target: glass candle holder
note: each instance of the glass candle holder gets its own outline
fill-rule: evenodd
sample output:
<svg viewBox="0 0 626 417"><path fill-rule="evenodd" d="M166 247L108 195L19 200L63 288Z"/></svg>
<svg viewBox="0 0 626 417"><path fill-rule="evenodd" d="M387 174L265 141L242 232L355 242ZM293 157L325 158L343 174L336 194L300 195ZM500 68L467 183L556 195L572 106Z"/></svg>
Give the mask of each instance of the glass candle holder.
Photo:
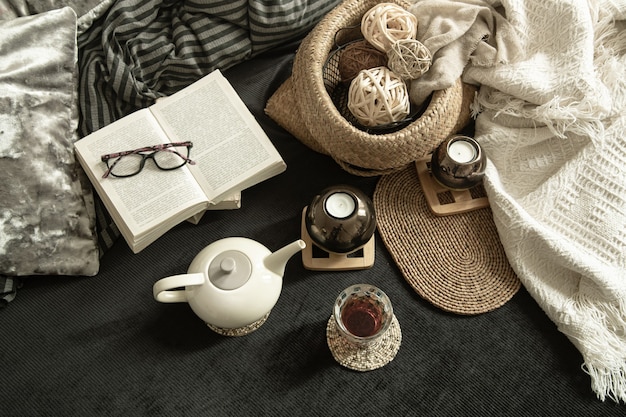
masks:
<svg viewBox="0 0 626 417"><path fill-rule="evenodd" d="M445 187L454 190L461 190L468 189L480 183L483 178L486 165L486 158L480 146L476 140L470 137L461 135L453 135L442 142L435 151L432 156L431 163L431 171L434 178Z"/></svg>
<svg viewBox="0 0 626 417"><path fill-rule="evenodd" d="M355 187L344 184L340 184L325 189L315 196L307 207L304 220L307 232L316 245L329 252L343 254L352 253L367 243L374 234L376 227L375 209L372 200L362 191Z"/></svg>
<svg viewBox="0 0 626 417"><path fill-rule="evenodd" d="M381 289L369 284L355 284L343 290L336 299L333 311L333 316L338 330L342 337L354 344L360 346L366 346L372 344L381 338L388 331L393 319L393 309L390 299Z"/></svg>

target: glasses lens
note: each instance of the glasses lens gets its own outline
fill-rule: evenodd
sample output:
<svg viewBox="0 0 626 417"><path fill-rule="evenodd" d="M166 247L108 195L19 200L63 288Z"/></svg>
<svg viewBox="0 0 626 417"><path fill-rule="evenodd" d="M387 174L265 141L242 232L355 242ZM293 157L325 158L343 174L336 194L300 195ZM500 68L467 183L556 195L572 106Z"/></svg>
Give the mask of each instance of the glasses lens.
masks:
<svg viewBox="0 0 626 417"><path fill-rule="evenodd" d="M172 147L159 151L154 154L154 160L158 167L162 169L172 169L179 168L187 162L186 159L189 155L189 151L188 147L184 146L180 146L178 147Z"/></svg>
<svg viewBox="0 0 626 417"><path fill-rule="evenodd" d="M140 154L129 154L118 158L117 160L111 160L108 162L109 166L113 166L113 167L110 173L112 175L121 177L134 175L138 173L141 169L141 165L143 158Z"/></svg>

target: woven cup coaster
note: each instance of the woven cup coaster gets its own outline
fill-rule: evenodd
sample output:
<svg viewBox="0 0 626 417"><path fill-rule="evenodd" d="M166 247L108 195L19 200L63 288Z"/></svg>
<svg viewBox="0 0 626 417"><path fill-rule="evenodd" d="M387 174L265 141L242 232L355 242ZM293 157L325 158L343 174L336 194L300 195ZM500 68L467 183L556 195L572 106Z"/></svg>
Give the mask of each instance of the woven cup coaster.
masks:
<svg viewBox="0 0 626 417"><path fill-rule="evenodd" d="M441 309L458 314L471 315L489 312L501 306L511 299L522 285L509 264L499 238L490 207L443 217L435 215L430 211L414 167L410 167L380 178L373 195L379 233L405 279L419 295Z"/></svg>
<svg viewBox="0 0 626 417"><path fill-rule="evenodd" d="M402 335L399 323L395 315L393 317L390 326L383 336L378 340L367 346L357 346L343 337L338 331L334 317L332 315L328 321L326 331L327 342L334 359L341 365L347 368L358 371L369 371L382 367L394 359L401 345Z"/></svg>
<svg viewBox="0 0 626 417"><path fill-rule="evenodd" d="M234 337L243 336L248 334L258 329L262 325L263 325L269 316L269 312L260 319L246 326L238 328L224 328L212 325L207 323L208 327L215 332L224 336L229 336Z"/></svg>

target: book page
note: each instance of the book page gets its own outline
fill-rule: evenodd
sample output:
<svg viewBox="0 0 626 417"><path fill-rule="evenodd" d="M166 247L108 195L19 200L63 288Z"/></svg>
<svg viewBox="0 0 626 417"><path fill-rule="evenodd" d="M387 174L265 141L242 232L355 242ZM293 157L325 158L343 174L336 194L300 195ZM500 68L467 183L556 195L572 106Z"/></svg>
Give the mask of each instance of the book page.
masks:
<svg viewBox="0 0 626 417"><path fill-rule="evenodd" d="M190 168L197 178L211 201L218 202L221 197L246 188L283 171L286 167L282 159L265 133L233 88L220 71L217 70L172 96L158 102L150 108L172 141L193 141L191 158L197 161L197 165Z"/></svg>
<svg viewBox="0 0 626 417"><path fill-rule="evenodd" d="M169 140L149 111L144 109L131 114L99 130L76 142L77 154L89 168L88 172L90 179L98 191L107 208L115 218L115 211L123 219L131 233L136 236L166 221L184 208L208 201L186 166L179 169L164 171L157 168L152 160L147 160L142 171L138 174L128 178L117 178L112 176L101 178L108 166L100 160L102 154L118 152L169 142ZM121 230L123 225L118 224Z"/></svg>

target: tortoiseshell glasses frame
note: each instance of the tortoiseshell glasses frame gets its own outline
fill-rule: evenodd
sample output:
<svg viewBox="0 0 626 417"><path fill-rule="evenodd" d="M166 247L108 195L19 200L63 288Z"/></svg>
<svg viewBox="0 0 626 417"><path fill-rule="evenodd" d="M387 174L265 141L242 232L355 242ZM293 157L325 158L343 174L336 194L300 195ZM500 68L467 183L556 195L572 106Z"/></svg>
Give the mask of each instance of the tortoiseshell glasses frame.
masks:
<svg viewBox="0 0 626 417"><path fill-rule="evenodd" d="M147 159L152 159L157 167L162 170L171 170L179 168L188 163L194 166L195 162L189 158L190 151L193 146L193 142L187 141L162 144L144 147L132 150L102 155L101 160L106 163L108 168L101 177L106 179L109 175L122 178L137 175L144 167Z"/></svg>

